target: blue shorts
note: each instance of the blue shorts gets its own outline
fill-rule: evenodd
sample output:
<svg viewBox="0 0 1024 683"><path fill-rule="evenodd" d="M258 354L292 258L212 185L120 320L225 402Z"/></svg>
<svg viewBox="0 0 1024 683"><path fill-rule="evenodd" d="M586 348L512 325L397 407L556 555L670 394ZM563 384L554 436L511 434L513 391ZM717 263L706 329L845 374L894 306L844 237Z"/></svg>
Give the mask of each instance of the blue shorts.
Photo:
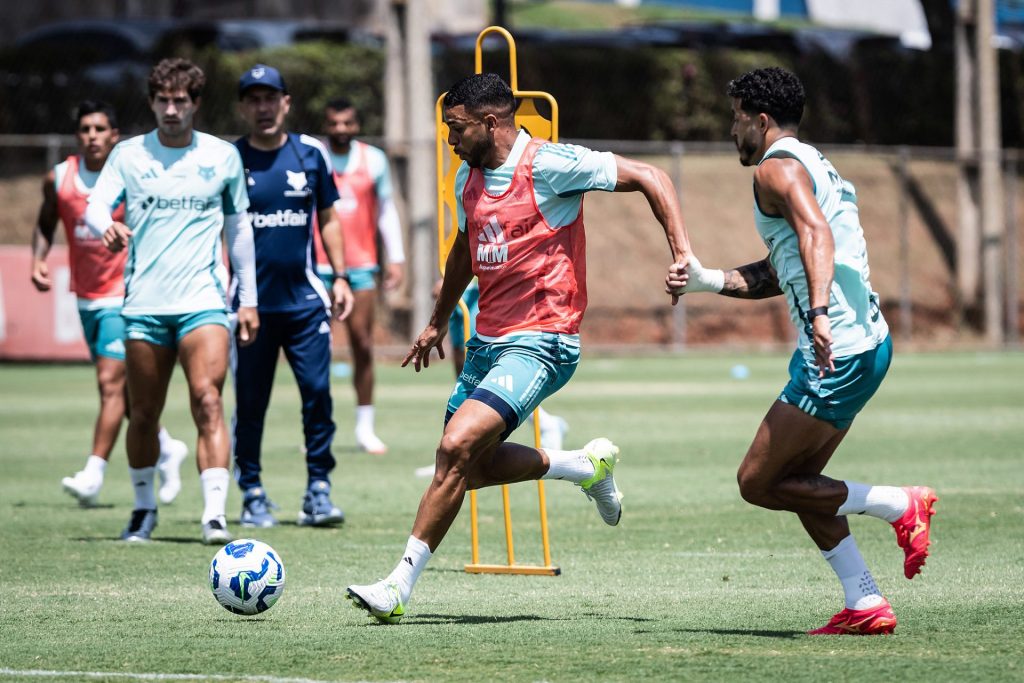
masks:
<svg viewBox="0 0 1024 683"><path fill-rule="evenodd" d="M120 306L91 309L78 309L85 339L93 362L97 361L98 357L104 357L124 361L125 357L125 322L121 314Z"/></svg>
<svg viewBox="0 0 1024 683"><path fill-rule="evenodd" d="M497 411L505 421L506 427L501 436L502 441L547 398L567 383L574 373L579 363L580 349L578 337L551 333L530 333L503 338L499 341L485 342L474 336L467 344L467 355L462 372L449 399L445 421L446 424L467 398L483 402Z"/></svg>
<svg viewBox="0 0 1024 683"><path fill-rule="evenodd" d="M199 327L212 324L222 326L230 331L231 327L229 323L227 312L221 309L182 314L124 316L127 339L144 341L157 345L176 349L184 336Z"/></svg>
<svg viewBox="0 0 1024 683"><path fill-rule="evenodd" d="M469 312L469 332L466 336L464 317L461 306L457 306L451 316L449 324L449 338L453 349L463 348L466 344L466 339L471 338L476 332L475 323L478 312L479 288L475 280L466 288L460 300L464 302Z"/></svg>
<svg viewBox="0 0 1024 683"><path fill-rule="evenodd" d="M872 350L856 355L835 360L835 371L819 379L817 366L813 362L808 363L799 350L794 353L789 366L790 380L779 397L780 401L793 405L812 416L830 423L839 430L849 428L855 417L876 392L890 367L893 351L891 339L887 336L885 340Z"/></svg>
<svg viewBox="0 0 1024 683"><path fill-rule="evenodd" d="M381 269L377 266L367 266L369 267L349 268L346 271L352 292L371 290L376 289L376 275ZM325 285L328 291L332 290L334 279L333 271L329 269L323 270L318 268L318 274Z"/></svg>

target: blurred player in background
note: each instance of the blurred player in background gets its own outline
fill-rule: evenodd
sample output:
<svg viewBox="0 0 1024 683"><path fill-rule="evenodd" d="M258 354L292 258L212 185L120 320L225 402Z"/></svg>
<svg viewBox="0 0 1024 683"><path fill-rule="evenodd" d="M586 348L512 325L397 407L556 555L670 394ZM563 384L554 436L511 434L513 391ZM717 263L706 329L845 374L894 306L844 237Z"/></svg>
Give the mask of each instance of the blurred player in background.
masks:
<svg viewBox="0 0 1024 683"><path fill-rule="evenodd" d="M63 489L83 506L95 505L102 487L106 468L126 413L124 323L120 313L125 293L123 274L127 253L113 254L86 228L84 216L89 196L104 165L119 137L115 110L106 103L88 100L80 103L75 114L78 152L55 166L44 178L42 203L32 241L32 282L39 291L49 291L52 285L46 260L53 242L58 219L63 223L68 247L71 289L76 295L83 332L96 372L101 407L95 422L91 452L82 470L62 480ZM189 453L184 442L171 438L165 428L158 431L160 457L157 466L162 482L158 493L162 502L171 503L181 489L179 467ZM118 207L114 218L123 220L124 208Z"/></svg>
<svg viewBox="0 0 1024 683"><path fill-rule="evenodd" d="M399 217L394 201L389 166L384 151L355 139L361 130L358 111L348 99L340 98L328 103L325 108L324 131L328 140L335 181L340 197L336 205L344 236L346 268L356 302L346 324L351 347L353 364L353 382L356 394L356 412L355 435L357 446L368 453L380 455L386 453L387 447L376 434L373 399L374 385L373 332L375 315L377 278L380 267L377 246L378 230L385 249L387 262L382 284L386 291L398 290L403 280L405 259Z"/></svg>
<svg viewBox="0 0 1024 683"><path fill-rule="evenodd" d="M245 174L235 146L192 128L206 78L201 69L185 59L163 59L150 73L148 103L156 118L157 129L117 144L97 181L87 209L87 224L112 252L128 249L125 277L126 362L130 417L126 442L136 506L121 538L127 541L148 541L158 520L152 484L158 453L158 424L176 361L182 365L189 390L191 414L198 430L197 461L204 500L201 540L212 545L231 540L225 517L229 475L230 438L223 415L222 390L228 366L230 325L226 308L222 240L225 236L233 272L239 281L237 333L241 344L253 342L259 328L252 228L249 221ZM113 220L111 210L123 201L126 207L125 222Z"/></svg>
<svg viewBox="0 0 1024 683"><path fill-rule="evenodd" d="M377 583L347 588L353 603L384 623L396 623L405 612L416 580L452 524L469 489L540 479L562 479L576 484L593 501L605 524L615 526L621 518L620 494L612 477L619 450L608 438L593 439L581 450L534 449L505 440L536 406L567 383L577 368L580 351L579 328L587 303L582 195L589 191L642 191L666 234L673 261L685 263L689 250L676 193L667 174L645 163L572 145L549 143L517 128L513 90L496 74L476 74L457 83L446 93L442 106L451 146L463 161L455 180L458 233L446 261L444 278L429 324L415 341L402 366L412 363L416 371L428 366L432 349L443 358L443 343L455 304L475 275L479 279L480 296L476 335L468 342L465 364L448 402L443 435L436 451L436 473L421 501L406 549L392 573Z"/></svg>
<svg viewBox="0 0 1024 683"><path fill-rule="evenodd" d="M336 465L331 449L335 428L330 387L331 337L331 298L312 266L314 221L316 216L331 267L334 310L341 321L352 311L352 295L344 269L342 235L333 207L338 195L323 145L314 137L289 133L284 124L292 102L281 74L274 67L258 64L244 73L239 81L239 111L248 128L248 135L235 141L246 172L251 220L254 227L260 332L254 343L236 346L234 374L236 400L234 427L235 475L243 494L241 525L249 527L269 527L277 524L259 473L264 424L280 353L284 352L295 377L301 399L308 481L297 524L323 527L344 521L343 512L331 502L329 474ZM239 307L237 292L232 298L232 309Z"/></svg>
<svg viewBox="0 0 1024 683"><path fill-rule="evenodd" d="M799 339L789 367L791 379L764 418L738 471L739 489L744 500L767 509L795 512L841 582L846 607L813 634L885 634L894 631L897 619L867 567L850 532L846 515L865 514L890 522L905 553L904 572L908 580L920 572L928 553L931 517L936 498L931 488L878 486L832 479L821 474L857 415L878 389L891 363L892 347L889 331L869 281L869 270L855 187L844 180L818 150L797 140L805 99L803 86L793 73L775 67L751 71L730 82L726 92L732 99L732 135L743 166L754 166L754 211L756 228L769 250L767 259L726 271L704 268L696 258L671 267L665 282L674 304L680 294L708 291L746 300L785 295Z"/></svg>

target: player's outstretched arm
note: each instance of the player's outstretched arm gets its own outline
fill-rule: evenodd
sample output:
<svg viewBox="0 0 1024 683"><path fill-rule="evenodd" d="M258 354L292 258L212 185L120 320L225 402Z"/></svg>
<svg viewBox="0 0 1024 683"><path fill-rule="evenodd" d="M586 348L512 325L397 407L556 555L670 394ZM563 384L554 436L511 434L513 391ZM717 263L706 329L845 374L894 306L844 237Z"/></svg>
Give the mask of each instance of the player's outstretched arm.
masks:
<svg viewBox="0 0 1024 683"><path fill-rule="evenodd" d="M677 195L670 178L664 171L644 162L616 155L617 179L615 192L639 191L644 194L656 218L663 227L675 263L685 265L690 254L690 246Z"/></svg>
<svg viewBox="0 0 1024 683"><path fill-rule="evenodd" d="M762 299L782 294L775 271L767 259L742 266L726 271L704 267L695 255L691 254L688 265L673 264L666 279L666 291L676 299L684 294L698 292L712 292L735 298L750 299Z"/></svg>
<svg viewBox="0 0 1024 683"><path fill-rule="evenodd" d="M44 178L43 185L43 201L40 208L36 227L33 232L32 241L32 252L33 256L31 278L33 285L40 291L48 291L51 286L46 260L52 244L59 216L57 206L57 195L55 187L55 174L52 169Z"/></svg>
<svg viewBox="0 0 1024 683"><path fill-rule="evenodd" d="M446 260L444 277L428 325L414 342L409 352L403 361L402 368L412 362L415 370L419 372L421 367L429 367L430 351L436 347L440 359L445 357L442 342L447 333L450 317L459 299L473 277L471 260L466 232L460 230Z"/></svg>

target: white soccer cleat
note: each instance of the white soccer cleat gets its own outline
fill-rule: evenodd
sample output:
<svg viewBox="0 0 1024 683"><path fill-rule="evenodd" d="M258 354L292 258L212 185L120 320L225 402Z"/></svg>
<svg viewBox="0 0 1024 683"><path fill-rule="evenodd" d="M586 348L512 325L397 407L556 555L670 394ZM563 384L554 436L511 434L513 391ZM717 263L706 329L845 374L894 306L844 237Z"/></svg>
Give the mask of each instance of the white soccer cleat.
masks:
<svg viewBox="0 0 1024 683"><path fill-rule="evenodd" d="M103 484L103 480L88 475L83 471L79 471L72 477L64 477L62 480L62 486L64 491L78 500L80 506L85 507L91 507L96 505L99 493Z"/></svg>
<svg viewBox="0 0 1024 683"><path fill-rule="evenodd" d="M584 445L583 451L595 466L595 472L593 476L579 484L586 496L594 502L604 522L613 527L619 523L622 511L621 502L622 494L616 486L613 475L614 468L619 458L620 449L607 438L597 438Z"/></svg>
<svg viewBox="0 0 1024 683"><path fill-rule="evenodd" d="M202 525L202 542L206 545L210 545L225 544L230 542L234 539L228 530L225 518L222 516L209 520Z"/></svg>
<svg viewBox="0 0 1024 683"><path fill-rule="evenodd" d="M362 608L382 623L397 624L405 613L405 606L402 601L399 586L395 583L385 579L374 584L361 586L354 585L347 588L347 599L351 600L355 606Z"/></svg>
<svg viewBox="0 0 1024 683"><path fill-rule="evenodd" d="M383 455L387 453L388 449L387 445L382 442L372 431L361 433L357 431L355 435L358 448L361 450L373 455Z"/></svg>
<svg viewBox="0 0 1024 683"><path fill-rule="evenodd" d="M168 441L166 449L162 449L157 466L157 470L161 484L158 491L158 497L161 503L171 504L181 490L180 467L188 455L188 447L184 442L176 439L172 439Z"/></svg>
<svg viewBox="0 0 1024 683"><path fill-rule="evenodd" d="M540 438L541 448L555 450L562 450L565 436L569 430L568 424L564 418L558 416L550 415L546 419L541 420L540 433Z"/></svg>

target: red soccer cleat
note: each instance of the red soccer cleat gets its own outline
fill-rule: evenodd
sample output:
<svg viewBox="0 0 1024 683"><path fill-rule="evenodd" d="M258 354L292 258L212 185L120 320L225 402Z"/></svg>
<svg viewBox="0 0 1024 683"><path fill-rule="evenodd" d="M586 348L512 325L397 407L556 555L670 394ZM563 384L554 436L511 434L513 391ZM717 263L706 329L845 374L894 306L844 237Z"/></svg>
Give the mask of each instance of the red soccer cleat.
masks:
<svg viewBox="0 0 1024 683"><path fill-rule="evenodd" d="M935 514L934 505L938 500L931 488L921 486L903 487L909 498L909 505L903 516L897 522L891 523L895 530L898 545L905 551L904 571L906 578L910 579L919 574L929 553L931 516Z"/></svg>
<svg viewBox="0 0 1024 683"><path fill-rule="evenodd" d="M808 632L809 635L885 635L893 632L897 624L896 618L888 601L883 598L883 602L873 608L862 610L844 609L833 617L825 626Z"/></svg>

